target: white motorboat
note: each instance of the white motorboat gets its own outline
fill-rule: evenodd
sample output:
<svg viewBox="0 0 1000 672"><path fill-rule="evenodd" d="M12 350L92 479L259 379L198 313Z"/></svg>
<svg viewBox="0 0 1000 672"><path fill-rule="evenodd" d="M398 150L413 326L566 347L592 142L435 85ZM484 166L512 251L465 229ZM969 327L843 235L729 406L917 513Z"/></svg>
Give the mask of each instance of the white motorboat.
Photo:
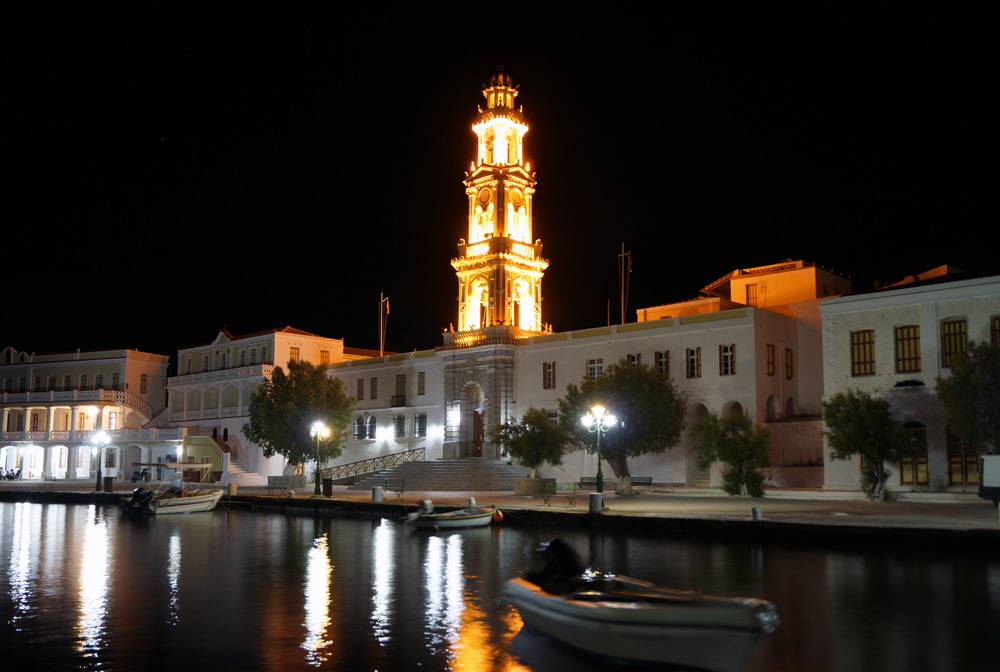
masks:
<svg viewBox="0 0 1000 672"><path fill-rule="evenodd" d="M478 527L484 527L489 525L498 512L495 506L472 506L463 509L442 513L434 513L433 505L427 500L421 500L421 510L408 516L407 520L412 523L415 527L429 529L448 529Z"/></svg>
<svg viewBox="0 0 1000 672"><path fill-rule="evenodd" d="M525 626L577 649L623 661L677 665L720 672L737 672L745 670L760 638L777 628L779 619L773 604L760 599L715 597L661 587L647 582L622 576L602 575L584 571L573 577L563 572L573 565L564 563L554 570L549 566L541 572L512 579L506 585L505 594L519 612Z"/></svg>
<svg viewBox="0 0 1000 672"><path fill-rule="evenodd" d="M123 504L123 510L127 512L142 513L151 513L157 515L177 514L212 510L221 498L223 491L216 489L212 490L190 491L185 488L172 487L159 494L144 488L138 488L134 490L131 498Z"/></svg>

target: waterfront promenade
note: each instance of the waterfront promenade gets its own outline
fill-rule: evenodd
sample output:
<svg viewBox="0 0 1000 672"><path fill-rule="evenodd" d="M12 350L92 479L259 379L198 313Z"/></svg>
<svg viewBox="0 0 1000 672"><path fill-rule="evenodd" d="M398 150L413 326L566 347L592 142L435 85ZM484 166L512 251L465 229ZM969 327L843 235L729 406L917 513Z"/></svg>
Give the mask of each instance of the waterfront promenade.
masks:
<svg viewBox="0 0 1000 672"><path fill-rule="evenodd" d="M688 492L664 491L655 487L638 487L636 496L620 496L606 491L604 498L608 516L686 521L723 521L730 522L751 521L752 507L759 507L762 522L851 528L923 530L995 530L1000 544L1000 511L990 503L971 494L929 496L919 501L910 500L875 503L858 498L858 493L845 492L776 490L759 499L724 496L721 491L695 490ZM463 507L471 496L481 505L495 505L505 512L535 512L542 514L582 515L589 512L589 492L579 490L574 507L562 498L554 498L551 506L544 505L541 497L516 496L509 492L405 492L401 499L391 492L384 493L382 504L388 508L414 507L427 498L438 507ZM0 481L0 497L8 502L23 497L36 499L28 493L74 493L89 495L95 492L93 481L63 480L47 484L36 481ZM320 498L330 505L363 506L372 502L372 491L349 490L335 485L331 498ZM289 495L267 495L265 487L239 487L234 502L272 502L282 505ZM298 504L314 501L312 485L295 492L294 499ZM124 481L115 481L115 494L126 495L137 485Z"/></svg>

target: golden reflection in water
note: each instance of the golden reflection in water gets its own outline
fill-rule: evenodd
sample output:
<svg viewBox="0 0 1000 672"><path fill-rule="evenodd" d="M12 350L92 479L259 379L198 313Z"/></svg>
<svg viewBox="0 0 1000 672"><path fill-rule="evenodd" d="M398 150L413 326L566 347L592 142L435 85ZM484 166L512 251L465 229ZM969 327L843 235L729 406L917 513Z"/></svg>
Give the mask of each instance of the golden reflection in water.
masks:
<svg viewBox="0 0 1000 672"><path fill-rule="evenodd" d="M372 617L375 638L383 645L391 639L392 625L390 617L392 600L392 592L394 581L394 565L397 556L391 546L391 536L388 525L379 525L373 536L373 588L373 610Z"/></svg>
<svg viewBox="0 0 1000 672"><path fill-rule="evenodd" d="M331 622L329 611L330 607L331 579L333 566L330 560L327 535L325 534L315 540L308 557L305 587L306 638L301 647L307 651L306 660L308 664L319 667L329 658L329 652L324 652L332 643L325 637Z"/></svg>
<svg viewBox="0 0 1000 672"><path fill-rule="evenodd" d="M97 657L104 646L105 623L107 612L109 549L107 524L103 517L103 513L99 513L96 506L92 505L88 509L88 519L92 521L84 529L84 539L80 578L80 614L78 628L80 642L78 650L88 657Z"/></svg>
<svg viewBox="0 0 1000 672"><path fill-rule="evenodd" d="M31 595L31 516L32 504L17 503L14 510L13 531L10 553L10 568L9 572L10 596L14 606L15 614L12 619L12 623L17 631L21 629L16 622L27 617L31 609L30 599Z"/></svg>
<svg viewBox="0 0 1000 672"><path fill-rule="evenodd" d="M463 606L462 595L464 580L462 573L462 538L460 534L453 534L445 539L434 537L428 540L426 566L426 580L427 598L425 610L431 649L436 650L454 645L457 641Z"/></svg>
<svg viewBox="0 0 1000 672"><path fill-rule="evenodd" d="M169 541L168 561L167 572L169 587L169 597L168 622L172 625L177 625L179 617L178 613L179 593L179 585L181 561L181 542L179 530L175 530Z"/></svg>

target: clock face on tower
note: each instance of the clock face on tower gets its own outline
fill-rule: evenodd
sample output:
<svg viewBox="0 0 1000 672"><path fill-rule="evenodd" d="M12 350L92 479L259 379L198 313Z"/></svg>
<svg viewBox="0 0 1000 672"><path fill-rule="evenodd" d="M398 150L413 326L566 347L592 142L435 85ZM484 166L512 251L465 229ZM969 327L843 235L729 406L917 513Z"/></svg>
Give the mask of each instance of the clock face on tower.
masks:
<svg viewBox="0 0 1000 672"><path fill-rule="evenodd" d="M513 189L510 193L510 199L515 207L519 207L522 203L523 197L519 189Z"/></svg>
<svg viewBox="0 0 1000 672"><path fill-rule="evenodd" d="M480 190L478 195L478 199L481 204L485 206L488 202L489 204L491 194L489 189L484 188Z"/></svg>

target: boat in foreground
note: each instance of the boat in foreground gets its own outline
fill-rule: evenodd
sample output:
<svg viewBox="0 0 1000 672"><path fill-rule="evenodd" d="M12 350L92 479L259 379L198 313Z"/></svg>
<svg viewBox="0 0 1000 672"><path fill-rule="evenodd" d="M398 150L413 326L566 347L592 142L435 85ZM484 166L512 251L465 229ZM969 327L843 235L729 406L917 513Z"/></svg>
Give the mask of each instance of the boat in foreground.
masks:
<svg viewBox="0 0 1000 672"><path fill-rule="evenodd" d="M172 487L160 494L144 488L138 488L134 490L131 498L123 504L123 510L127 512L140 513L148 513L159 515L177 514L212 510L221 498L222 490L189 491L185 488L178 488Z"/></svg>
<svg viewBox="0 0 1000 672"><path fill-rule="evenodd" d="M647 582L622 576L602 575L585 570L579 572L575 559L546 564L545 570L509 580L505 588L505 595L518 610L525 625L574 648L621 661L666 664L722 672L736 672L745 670L760 638L774 630L780 622L774 604L760 599L715 597L661 587ZM541 550L545 554L558 540L554 540ZM573 551L563 544L561 551Z"/></svg>
<svg viewBox="0 0 1000 672"><path fill-rule="evenodd" d="M448 529L478 527L484 527L489 525L497 513L496 506L474 506L454 511L442 513L434 513L432 505L429 500L421 500L421 510L408 516L407 520L416 527L427 529Z"/></svg>

